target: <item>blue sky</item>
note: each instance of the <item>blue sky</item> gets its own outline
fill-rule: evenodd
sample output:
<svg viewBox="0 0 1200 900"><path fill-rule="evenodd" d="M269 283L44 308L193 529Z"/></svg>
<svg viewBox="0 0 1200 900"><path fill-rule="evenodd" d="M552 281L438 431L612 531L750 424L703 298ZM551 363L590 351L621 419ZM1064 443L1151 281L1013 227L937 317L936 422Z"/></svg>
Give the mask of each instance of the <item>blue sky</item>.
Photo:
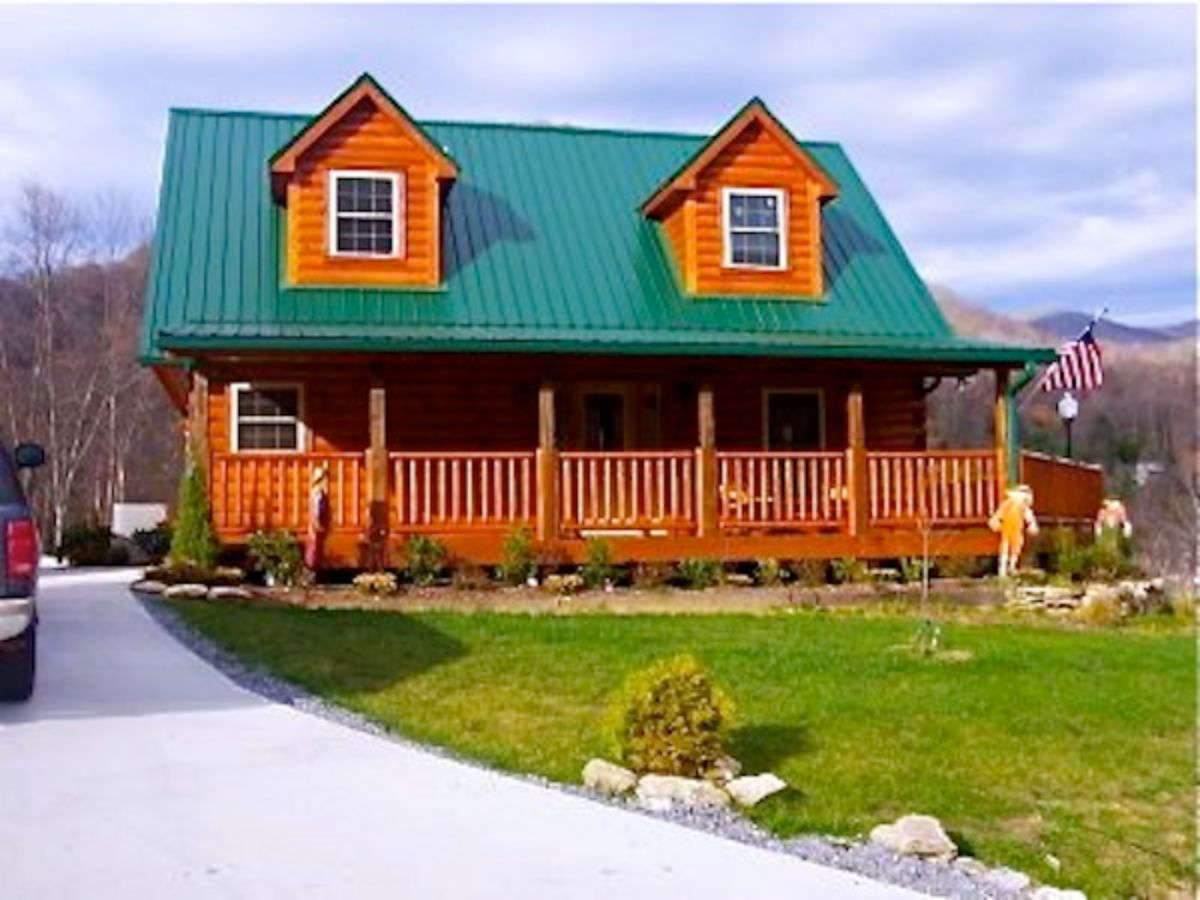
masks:
<svg viewBox="0 0 1200 900"><path fill-rule="evenodd" d="M149 215L154 206L168 107L173 105L316 111L363 69L372 71L416 117L560 122L710 132L751 95L761 95L801 138L842 141L924 276L996 309L1024 312L1109 305L1124 320L1149 324L1194 316L1196 288L1196 11L1189 6L825 7L227 7L195 8L0 8L0 216L8 215L19 183L33 178L83 197L116 190Z"/></svg>

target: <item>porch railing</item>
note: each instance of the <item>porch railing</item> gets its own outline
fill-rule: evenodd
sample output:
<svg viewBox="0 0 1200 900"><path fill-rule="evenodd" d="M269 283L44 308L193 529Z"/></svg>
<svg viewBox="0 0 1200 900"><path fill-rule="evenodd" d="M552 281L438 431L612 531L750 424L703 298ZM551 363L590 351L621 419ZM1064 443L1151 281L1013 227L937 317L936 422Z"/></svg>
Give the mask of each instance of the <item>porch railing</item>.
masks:
<svg viewBox="0 0 1200 900"><path fill-rule="evenodd" d="M244 453L213 453L211 460L211 496L213 525L218 532L249 532L274 529L305 530L309 525L311 477L318 466L324 466L329 472L329 495L330 525L333 530L361 530L367 523L367 479L364 453Z"/></svg>
<svg viewBox="0 0 1200 900"><path fill-rule="evenodd" d="M999 494L997 454L994 450L871 451L867 453L869 520L881 524L935 523L968 524L985 522L995 507Z"/></svg>
<svg viewBox="0 0 1200 900"><path fill-rule="evenodd" d="M1034 508L1038 518L1048 521L1086 521L1094 517L1103 499L1104 491L1103 471L1101 466L1023 450L1020 457L1020 481L1030 486L1034 494Z"/></svg>
<svg viewBox="0 0 1200 900"><path fill-rule="evenodd" d="M749 528L778 529L802 526L835 526L844 521L847 508L846 483L846 454L837 452L723 452L717 452L718 526L724 529Z"/></svg>
<svg viewBox="0 0 1200 900"><path fill-rule="evenodd" d="M399 531L424 531L502 529L531 524L535 516L535 456L534 452L517 451L513 452L395 452L388 455L391 471L390 526Z"/></svg>
<svg viewBox="0 0 1200 900"><path fill-rule="evenodd" d="M560 526L566 530L687 530L695 527L695 451L562 452L559 457Z"/></svg>

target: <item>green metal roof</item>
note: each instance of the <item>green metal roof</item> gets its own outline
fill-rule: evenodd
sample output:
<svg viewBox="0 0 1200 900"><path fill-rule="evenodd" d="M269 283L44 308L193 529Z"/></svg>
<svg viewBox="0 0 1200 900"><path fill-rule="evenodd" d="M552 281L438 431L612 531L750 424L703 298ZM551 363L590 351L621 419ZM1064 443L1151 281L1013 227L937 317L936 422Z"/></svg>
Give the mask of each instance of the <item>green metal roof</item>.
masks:
<svg viewBox="0 0 1200 900"><path fill-rule="evenodd" d="M198 349L424 350L764 355L1009 362L1052 358L1053 351L973 342L955 336L839 145L801 142L841 189L822 211L826 296L819 298L692 297L683 293L659 225L642 217L637 209L650 192L705 144L705 136L575 128L429 121L420 126L459 163L460 175L449 194L443 225L445 284L438 289L288 287L283 280L284 211L271 200L267 161L310 122L309 116L173 109L170 120L141 348L145 361Z"/></svg>

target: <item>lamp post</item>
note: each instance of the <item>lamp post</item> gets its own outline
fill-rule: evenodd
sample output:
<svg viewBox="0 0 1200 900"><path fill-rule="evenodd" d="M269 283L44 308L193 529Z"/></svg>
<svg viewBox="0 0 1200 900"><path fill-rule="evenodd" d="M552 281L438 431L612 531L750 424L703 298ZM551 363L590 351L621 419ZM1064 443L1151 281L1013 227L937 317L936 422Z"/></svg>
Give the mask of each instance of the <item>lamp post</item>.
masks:
<svg viewBox="0 0 1200 900"><path fill-rule="evenodd" d="M1077 418L1079 410L1079 403L1070 391L1065 391L1059 401L1057 407L1058 413L1064 424L1066 439L1066 458L1072 458L1072 430L1073 422Z"/></svg>

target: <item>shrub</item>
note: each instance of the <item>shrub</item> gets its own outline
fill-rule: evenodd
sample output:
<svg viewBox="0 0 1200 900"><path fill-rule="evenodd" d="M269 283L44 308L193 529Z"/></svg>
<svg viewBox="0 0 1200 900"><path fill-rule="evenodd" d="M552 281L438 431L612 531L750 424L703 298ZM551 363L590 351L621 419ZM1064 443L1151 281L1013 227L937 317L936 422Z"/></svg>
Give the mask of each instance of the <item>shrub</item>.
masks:
<svg viewBox="0 0 1200 900"><path fill-rule="evenodd" d="M1076 611L1076 616L1078 620L1090 625L1101 626L1110 626L1119 622L1123 615L1120 598L1115 592L1110 591L1103 593L1086 596Z"/></svg>
<svg viewBox="0 0 1200 900"><path fill-rule="evenodd" d="M168 523L163 522L150 529L136 529L130 537L133 542L146 557L153 561L160 561L169 553L172 541L172 528Z"/></svg>
<svg viewBox="0 0 1200 900"><path fill-rule="evenodd" d="M515 585L521 585L537 575L537 559L532 534L527 527L522 526L509 533L502 546L500 565L497 568L497 574L502 581Z"/></svg>
<svg viewBox="0 0 1200 900"><path fill-rule="evenodd" d="M670 585L676 577L676 569L669 564L658 562L640 562L633 567L631 578L632 584L635 589L646 590L658 590Z"/></svg>
<svg viewBox="0 0 1200 900"><path fill-rule="evenodd" d="M685 588L692 590L699 590L715 586L720 582L722 574L722 566L719 560L701 558L682 560L678 565L678 572Z"/></svg>
<svg viewBox="0 0 1200 900"><path fill-rule="evenodd" d="M360 573L352 581L352 585L357 592L364 595L377 597L394 594L398 589L398 582L395 573L385 571Z"/></svg>
<svg viewBox="0 0 1200 900"><path fill-rule="evenodd" d="M73 566L99 566L109 564L109 556L112 543L112 533L106 526L83 524L75 524L64 529L62 539L56 551L56 555Z"/></svg>
<svg viewBox="0 0 1200 900"><path fill-rule="evenodd" d="M933 565L940 577L958 579L964 579L980 577L987 569L979 556L941 556L933 561Z"/></svg>
<svg viewBox="0 0 1200 900"><path fill-rule="evenodd" d="M902 583L908 584L919 583L923 581L924 567L924 559L920 557L904 557L899 560L899 570Z"/></svg>
<svg viewBox="0 0 1200 900"><path fill-rule="evenodd" d="M787 574L786 570L777 559L765 558L755 562L754 576L755 582L761 586L774 587L782 584Z"/></svg>
<svg viewBox="0 0 1200 900"><path fill-rule="evenodd" d="M203 570L212 569L217 559L217 544L212 528L203 468L190 451L179 489L175 523L170 546L169 559L176 564L193 566Z"/></svg>
<svg viewBox="0 0 1200 900"><path fill-rule="evenodd" d="M417 535L410 538L405 546L406 574L415 585L426 586L433 584L441 572L447 557L446 547L436 539L422 535Z"/></svg>
<svg viewBox="0 0 1200 900"><path fill-rule="evenodd" d="M863 561L853 557L844 557L831 562L831 572L833 581L838 584L854 584L863 583L871 579L868 567Z"/></svg>
<svg viewBox="0 0 1200 900"><path fill-rule="evenodd" d="M607 719L607 729L615 751L623 763L634 771L697 777L707 774L726 753L727 733L734 709L727 696L714 685L705 671L694 658L685 655L657 663L631 675L611 699Z"/></svg>
<svg viewBox="0 0 1200 900"><path fill-rule="evenodd" d="M788 568L792 576L799 585L806 587L814 587L824 585L828 582L829 572L829 565L825 560L817 559L802 559L790 563Z"/></svg>
<svg viewBox="0 0 1200 900"><path fill-rule="evenodd" d="M1089 558L1091 574L1102 577L1111 578L1127 577L1137 574L1137 568L1134 564L1134 554L1131 542L1118 529L1105 529L1096 538L1090 550Z"/></svg>
<svg viewBox="0 0 1200 900"><path fill-rule="evenodd" d="M303 563L300 545L291 533L283 530L274 531L257 531L250 537L247 547L249 556L256 566L264 572L272 583L282 586L292 586L298 583L303 571Z"/></svg>
<svg viewBox="0 0 1200 900"><path fill-rule="evenodd" d="M599 538L590 538L586 545L586 560L579 573L586 588L593 589L602 588L615 579L616 570L612 562L611 545L606 540Z"/></svg>
<svg viewBox="0 0 1200 900"><path fill-rule="evenodd" d="M1079 545L1075 531L1069 528L1061 527L1055 529L1051 534L1047 565L1051 572L1072 580L1080 580L1088 576L1093 566L1089 548Z"/></svg>

